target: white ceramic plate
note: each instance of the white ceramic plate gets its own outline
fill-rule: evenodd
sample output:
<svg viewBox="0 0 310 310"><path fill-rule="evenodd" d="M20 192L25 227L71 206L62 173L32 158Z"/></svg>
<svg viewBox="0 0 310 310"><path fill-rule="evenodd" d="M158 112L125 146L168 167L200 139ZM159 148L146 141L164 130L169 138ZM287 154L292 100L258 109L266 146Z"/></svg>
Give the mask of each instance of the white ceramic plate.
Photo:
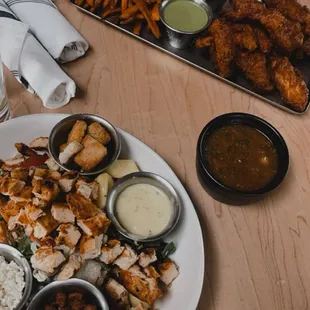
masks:
<svg viewBox="0 0 310 310"><path fill-rule="evenodd" d="M204 276L204 250L201 227L193 205L183 186L169 166L151 149L143 143L126 132L119 130L122 138L122 148L121 157L135 160L138 164L141 170L156 173L168 180L174 186L182 201L183 207L180 223L166 241L174 241L177 246L177 250L173 256L173 258L180 267L180 274L173 284L168 294L160 301L156 303L155 308L162 310L195 310L201 294ZM33 139L40 136L48 136L51 130L55 124L68 115L60 114L36 114L17 118L4 123L0 125L0 158L9 158L16 154L14 143L19 142L29 143Z"/></svg>

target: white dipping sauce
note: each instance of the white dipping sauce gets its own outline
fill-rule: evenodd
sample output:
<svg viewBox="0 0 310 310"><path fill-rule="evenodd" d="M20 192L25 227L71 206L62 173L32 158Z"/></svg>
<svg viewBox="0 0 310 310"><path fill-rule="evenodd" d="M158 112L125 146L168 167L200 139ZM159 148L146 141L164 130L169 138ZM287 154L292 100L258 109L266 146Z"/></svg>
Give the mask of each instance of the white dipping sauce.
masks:
<svg viewBox="0 0 310 310"><path fill-rule="evenodd" d="M117 218L122 227L130 233L145 237L156 235L162 232L168 224L172 214L172 203L164 192L160 189L149 184L136 184L128 187L123 191L122 191L117 199L115 209Z"/></svg>

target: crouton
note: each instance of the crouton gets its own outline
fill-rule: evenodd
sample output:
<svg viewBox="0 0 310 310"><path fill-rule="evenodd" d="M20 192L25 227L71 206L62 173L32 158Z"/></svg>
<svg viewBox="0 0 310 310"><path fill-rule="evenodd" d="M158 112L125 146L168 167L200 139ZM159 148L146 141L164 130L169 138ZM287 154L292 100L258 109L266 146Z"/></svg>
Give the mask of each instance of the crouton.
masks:
<svg viewBox="0 0 310 310"><path fill-rule="evenodd" d="M83 148L83 147L80 143L76 141L71 141L73 142L70 142L64 150L64 151L59 154L59 160L61 164L68 164L73 157L80 152Z"/></svg>
<svg viewBox="0 0 310 310"><path fill-rule="evenodd" d="M107 154L107 150L103 145L98 142L93 142L90 146L86 147L78 154L74 157L74 159L75 163L79 165L84 171L89 171L97 166L104 158Z"/></svg>
<svg viewBox="0 0 310 310"><path fill-rule="evenodd" d="M77 120L74 125L70 133L69 132L68 141L66 142L70 143L74 141L81 142L86 133L87 128L87 124L86 122L81 120Z"/></svg>
<svg viewBox="0 0 310 310"><path fill-rule="evenodd" d="M98 236L98 235L106 233L111 223L111 222L105 215L102 211L100 211L95 215L87 219L81 219L77 221L78 226L88 235L91 236Z"/></svg>
<svg viewBox="0 0 310 310"><path fill-rule="evenodd" d="M63 152L68 145L68 143L63 143L65 144L61 144L59 148L59 152Z"/></svg>
<svg viewBox="0 0 310 310"><path fill-rule="evenodd" d="M52 207L51 208L51 213L54 218L54 219L60 223L74 223L75 221L75 217L73 213L70 209L67 203L53 203Z"/></svg>
<svg viewBox="0 0 310 310"><path fill-rule="evenodd" d="M41 137L37 138L30 142L29 146L31 149L42 150L48 149L48 137Z"/></svg>
<svg viewBox="0 0 310 310"><path fill-rule="evenodd" d="M120 255L121 255L125 248L122 246L119 240L109 240L106 245L102 247L101 252L100 260L106 264L110 264L113 263L116 258Z"/></svg>
<svg viewBox="0 0 310 310"><path fill-rule="evenodd" d="M99 142L104 145L106 145L111 141L111 137L110 135L104 127L97 122L93 122L87 129L87 134L91 136Z"/></svg>
<svg viewBox="0 0 310 310"><path fill-rule="evenodd" d="M67 195L67 202L71 210L77 219L80 220L87 219L92 217L96 215L100 210L89 200L83 196L79 194L76 193L74 194L71 193Z"/></svg>

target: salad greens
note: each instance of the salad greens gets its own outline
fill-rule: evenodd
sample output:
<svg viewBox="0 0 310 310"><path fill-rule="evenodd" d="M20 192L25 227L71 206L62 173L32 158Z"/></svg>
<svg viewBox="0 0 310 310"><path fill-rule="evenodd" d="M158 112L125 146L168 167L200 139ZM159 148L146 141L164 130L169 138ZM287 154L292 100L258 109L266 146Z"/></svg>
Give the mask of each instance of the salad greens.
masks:
<svg viewBox="0 0 310 310"><path fill-rule="evenodd" d="M27 235L25 234L24 233L18 243L17 249L25 256L27 260L29 260L33 254L32 250L31 249L31 241Z"/></svg>

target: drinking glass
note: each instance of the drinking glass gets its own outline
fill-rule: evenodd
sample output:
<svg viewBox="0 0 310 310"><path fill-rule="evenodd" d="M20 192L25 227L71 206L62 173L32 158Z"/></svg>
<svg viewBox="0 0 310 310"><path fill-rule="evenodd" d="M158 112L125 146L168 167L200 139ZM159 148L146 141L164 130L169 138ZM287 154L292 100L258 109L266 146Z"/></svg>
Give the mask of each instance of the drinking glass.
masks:
<svg viewBox="0 0 310 310"><path fill-rule="evenodd" d="M10 117L9 107L6 92L5 83L3 69L2 61L0 55L0 123L5 121L9 119Z"/></svg>

